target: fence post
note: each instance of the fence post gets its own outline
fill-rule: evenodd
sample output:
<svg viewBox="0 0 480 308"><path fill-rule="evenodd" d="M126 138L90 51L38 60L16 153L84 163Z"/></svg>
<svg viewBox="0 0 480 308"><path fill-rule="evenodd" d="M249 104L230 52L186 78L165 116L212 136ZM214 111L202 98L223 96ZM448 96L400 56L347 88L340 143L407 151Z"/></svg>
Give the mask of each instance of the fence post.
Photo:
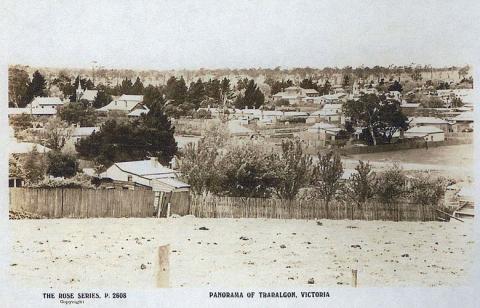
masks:
<svg viewBox="0 0 480 308"><path fill-rule="evenodd" d="M157 283L157 287L160 288L166 288L170 287L169 284L170 283L169 278L169 259L170 245L168 244L166 245L160 246L158 250L158 258L159 256L158 262Z"/></svg>
<svg viewBox="0 0 480 308"><path fill-rule="evenodd" d="M357 271L356 269L352 269L352 286L356 288L357 286Z"/></svg>

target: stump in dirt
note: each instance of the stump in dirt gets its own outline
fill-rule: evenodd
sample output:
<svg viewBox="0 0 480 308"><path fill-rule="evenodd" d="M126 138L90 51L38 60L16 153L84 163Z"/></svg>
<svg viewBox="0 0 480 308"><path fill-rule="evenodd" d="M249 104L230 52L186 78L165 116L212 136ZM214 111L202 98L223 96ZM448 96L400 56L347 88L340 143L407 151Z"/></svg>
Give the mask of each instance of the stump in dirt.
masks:
<svg viewBox="0 0 480 308"><path fill-rule="evenodd" d="M170 287L169 284L169 271L170 273L169 265L169 261L170 245L168 244L159 247L158 254L159 259L158 260L157 284L157 287L162 288L166 288Z"/></svg>
<svg viewBox="0 0 480 308"><path fill-rule="evenodd" d="M356 269L352 269L352 286L356 288L357 286L357 271Z"/></svg>

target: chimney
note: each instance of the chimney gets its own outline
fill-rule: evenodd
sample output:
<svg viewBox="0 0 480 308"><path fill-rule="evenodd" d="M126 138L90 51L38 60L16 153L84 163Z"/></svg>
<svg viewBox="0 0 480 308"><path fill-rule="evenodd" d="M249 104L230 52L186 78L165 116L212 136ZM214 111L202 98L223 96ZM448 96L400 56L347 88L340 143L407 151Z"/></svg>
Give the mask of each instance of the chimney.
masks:
<svg viewBox="0 0 480 308"><path fill-rule="evenodd" d="M154 165L154 166L158 164L158 158L156 157L150 157L150 162L151 160L152 165Z"/></svg>

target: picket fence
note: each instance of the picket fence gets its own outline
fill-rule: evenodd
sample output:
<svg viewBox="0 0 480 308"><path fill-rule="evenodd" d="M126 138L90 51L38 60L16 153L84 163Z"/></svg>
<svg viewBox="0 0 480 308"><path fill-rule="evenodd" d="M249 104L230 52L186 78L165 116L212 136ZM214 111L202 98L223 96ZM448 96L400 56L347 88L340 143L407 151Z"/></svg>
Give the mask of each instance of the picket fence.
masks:
<svg viewBox="0 0 480 308"><path fill-rule="evenodd" d="M146 190L104 190L63 188L36 189L31 188L9 188L10 202L10 209L16 211L24 211L42 216L48 218L63 218L61 217L76 218L105 217L152 217L154 213L154 195L152 191Z"/></svg>

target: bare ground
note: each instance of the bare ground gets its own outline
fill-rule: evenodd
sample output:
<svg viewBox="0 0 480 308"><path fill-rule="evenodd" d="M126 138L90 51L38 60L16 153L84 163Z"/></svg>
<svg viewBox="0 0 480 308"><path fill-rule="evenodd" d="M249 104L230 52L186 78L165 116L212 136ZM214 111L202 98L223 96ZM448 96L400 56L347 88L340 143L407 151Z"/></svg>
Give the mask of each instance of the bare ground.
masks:
<svg viewBox="0 0 480 308"><path fill-rule="evenodd" d="M223 286L228 287L349 286L351 282L351 269L358 269L359 286L459 286L467 283L473 259L473 223L410 222L354 221L322 220L319 226L315 221L260 219L200 219L188 217L172 219L101 219L9 220L12 243L9 271L11 279L26 287L113 287L154 288L158 246L170 243L171 285L177 287ZM307 285L307 281L312 278L316 284ZM198 230L204 226L209 230ZM141 269L143 263L147 268Z"/></svg>

